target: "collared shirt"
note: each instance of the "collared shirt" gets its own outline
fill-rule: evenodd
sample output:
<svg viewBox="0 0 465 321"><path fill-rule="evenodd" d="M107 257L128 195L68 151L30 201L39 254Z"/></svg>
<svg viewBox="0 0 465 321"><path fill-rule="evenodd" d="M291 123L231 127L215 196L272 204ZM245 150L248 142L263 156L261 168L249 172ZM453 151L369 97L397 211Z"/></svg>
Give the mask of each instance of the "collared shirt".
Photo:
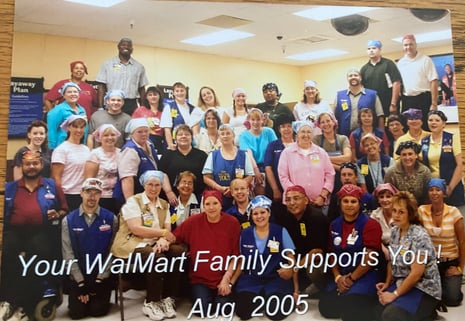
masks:
<svg viewBox="0 0 465 321"><path fill-rule="evenodd" d="M180 196L179 195L177 199L178 201L178 207L177 205L176 210L177 220L174 222L170 222L172 223L176 223L177 225L178 226L186 220L192 214L199 214L200 212L200 208L195 208L195 213L191 213L190 210L190 205L197 205L199 204L197 198L194 193L192 193L189 198L185 205L183 205L181 201Z"/></svg>
<svg viewBox="0 0 465 321"><path fill-rule="evenodd" d="M351 123L350 129L354 129L359 127L358 114L359 114L358 103L360 99L361 95L365 95L366 94L364 86L360 89L362 90L357 93L352 93L349 88L347 91L347 95L349 96L351 103L352 110L351 111L351 116L350 125ZM374 110L377 118L384 115L384 113L381 102L378 96L376 96L375 106L370 106L372 108L374 107Z"/></svg>
<svg viewBox="0 0 465 321"><path fill-rule="evenodd" d="M418 53L414 58L410 58L406 55L398 61L397 65L402 77L403 87L403 94L407 96L415 96L431 90L430 84L432 80L437 80L438 76L436 68L431 58L421 53Z"/></svg>
<svg viewBox="0 0 465 321"><path fill-rule="evenodd" d="M118 154L117 158L118 170L119 178L121 179L126 177L137 176L138 171L141 160L137 152L134 148L125 148ZM147 156L150 160L155 166L157 169L157 164L153 154L152 156L151 147L147 148L148 152ZM144 148L138 144L133 140L134 144L139 147ZM152 144L149 139L146 143L148 145Z"/></svg>

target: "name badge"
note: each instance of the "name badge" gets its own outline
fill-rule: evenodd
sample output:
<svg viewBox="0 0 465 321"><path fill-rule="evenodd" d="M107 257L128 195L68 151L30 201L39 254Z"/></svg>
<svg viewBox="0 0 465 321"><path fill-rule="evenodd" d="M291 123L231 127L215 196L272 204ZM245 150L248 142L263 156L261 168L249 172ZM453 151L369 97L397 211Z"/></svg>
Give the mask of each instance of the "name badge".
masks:
<svg viewBox="0 0 465 321"><path fill-rule="evenodd" d="M244 176L244 169L240 168L236 168L235 170L235 174L236 178L243 178Z"/></svg>
<svg viewBox="0 0 465 321"><path fill-rule="evenodd" d="M178 216L177 213L176 213L172 215L170 219L171 219L171 224L177 223L175 222L178 220Z"/></svg>
<svg viewBox="0 0 465 321"><path fill-rule="evenodd" d="M49 192L44 195L45 199L55 199L55 195Z"/></svg>
<svg viewBox="0 0 465 321"><path fill-rule="evenodd" d="M313 155L311 155L311 161L314 163L318 163L320 161L319 156L320 155L315 154Z"/></svg>
<svg viewBox="0 0 465 321"><path fill-rule="evenodd" d="M242 229L246 229L246 228L250 227L250 222L245 222L241 224Z"/></svg>
<svg viewBox="0 0 465 321"><path fill-rule="evenodd" d="M347 244L350 245L354 245L357 240L359 236L357 231L354 229L353 229L351 234L348 236L347 240Z"/></svg>
<svg viewBox="0 0 465 321"><path fill-rule="evenodd" d="M107 231L111 229L110 225L106 224L102 224L104 225L99 226L99 230L102 232L103 232Z"/></svg>
<svg viewBox="0 0 465 321"><path fill-rule="evenodd" d="M142 217L143 222L143 226L150 227L152 227L154 219L153 220L153 215L150 213L146 214L143 214Z"/></svg>
<svg viewBox="0 0 465 321"><path fill-rule="evenodd" d="M200 208L194 208L190 209L190 215L199 214L200 212Z"/></svg>
<svg viewBox="0 0 465 321"><path fill-rule="evenodd" d="M300 232L302 236L307 236L306 227L304 223L300 223Z"/></svg>
<svg viewBox="0 0 465 321"><path fill-rule="evenodd" d="M267 245L269 248L271 253L275 253L279 252L279 242L274 240L269 240Z"/></svg>
<svg viewBox="0 0 465 321"><path fill-rule="evenodd" d="M368 175L369 168L367 164L361 164L360 171L362 175Z"/></svg>
<svg viewBox="0 0 465 321"><path fill-rule="evenodd" d="M341 104L341 107L343 111L345 111L349 109L347 101L343 100Z"/></svg>

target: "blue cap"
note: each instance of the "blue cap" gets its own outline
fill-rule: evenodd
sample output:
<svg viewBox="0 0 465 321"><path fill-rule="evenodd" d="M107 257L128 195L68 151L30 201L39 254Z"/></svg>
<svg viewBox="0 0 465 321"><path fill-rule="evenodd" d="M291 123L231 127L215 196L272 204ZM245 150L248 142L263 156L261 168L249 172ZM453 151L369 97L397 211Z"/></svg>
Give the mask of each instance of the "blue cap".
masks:
<svg viewBox="0 0 465 321"><path fill-rule="evenodd" d="M370 47L375 47L380 49L382 46L382 45L381 41L377 40L369 40L367 43L367 48Z"/></svg>
<svg viewBox="0 0 465 321"><path fill-rule="evenodd" d="M431 178L428 182L427 186L428 190L433 187L436 187L442 190L445 195L446 193L446 183L444 179L436 178Z"/></svg>

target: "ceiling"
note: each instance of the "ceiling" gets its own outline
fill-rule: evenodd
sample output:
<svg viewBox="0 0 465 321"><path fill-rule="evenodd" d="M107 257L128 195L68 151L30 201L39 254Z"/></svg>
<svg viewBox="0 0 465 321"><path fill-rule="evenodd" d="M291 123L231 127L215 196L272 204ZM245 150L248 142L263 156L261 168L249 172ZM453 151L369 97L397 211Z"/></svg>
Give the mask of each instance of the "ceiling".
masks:
<svg viewBox="0 0 465 321"><path fill-rule="evenodd" d="M125 36L132 38L135 46L142 45L196 52L283 64L296 65L305 65L327 61L347 59L366 55L365 44L370 39L382 40L384 53L401 52L401 45L390 39L402 36L407 33L417 34L450 28L450 14L436 22L424 22L415 17L408 9L385 8L367 11L360 14L369 18L369 27L365 32L357 36L345 36L337 32L331 24L330 20L316 21L293 15L294 12L312 7L312 6L254 3L219 3L192 1L129 0L109 8L94 7L57 0L15 0L15 31L87 38L114 42ZM220 30L220 28L197 22L214 17L224 15L251 21L234 29L252 33L257 36L233 42L209 47L195 46L181 43L180 40L206 33ZM287 55L320 50L329 48L347 50L348 54L331 58L324 58L310 62L285 59ZM420 44L419 47L451 46L451 39Z"/></svg>

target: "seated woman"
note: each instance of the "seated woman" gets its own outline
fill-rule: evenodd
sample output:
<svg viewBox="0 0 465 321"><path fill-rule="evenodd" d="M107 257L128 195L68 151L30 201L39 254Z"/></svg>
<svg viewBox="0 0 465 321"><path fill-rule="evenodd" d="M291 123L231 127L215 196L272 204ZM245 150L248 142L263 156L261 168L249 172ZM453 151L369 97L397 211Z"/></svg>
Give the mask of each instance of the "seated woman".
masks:
<svg viewBox="0 0 465 321"><path fill-rule="evenodd" d="M406 127L404 119L402 115L391 114L387 119L386 132L386 134L390 143L389 154L389 156L394 157L396 143L399 138L405 134L405 129Z"/></svg>
<svg viewBox="0 0 465 321"><path fill-rule="evenodd" d="M389 183L385 183L377 186L373 193L374 196L379 206L379 207L374 210L370 213L371 218L375 219L380 225L382 229L382 239L383 245L388 246L390 242L391 231L392 221L392 198L399 190L393 185Z"/></svg>
<svg viewBox="0 0 465 321"><path fill-rule="evenodd" d="M171 221L169 213L169 204L159 196L165 177L163 172L149 169L140 176L139 181L144 190L143 192L129 197L126 203L122 208L119 223L119 228L111 249L113 256L121 258L128 258L130 254L139 256L144 263L155 253L154 261L161 257L166 257L169 261L182 253L183 248L179 246L168 246L168 242L175 239L171 231ZM147 269L145 273L147 295L142 307L142 312L152 320L162 320L166 318L174 318L176 314L174 300L180 276L178 267L167 273L159 272L154 269Z"/></svg>
<svg viewBox="0 0 465 321"><path fill-rule="evenodd" d="M235 289L236 293L236 314L243 320L247 320L252 317L252 313L257 307L260 301L254 300L256 296L262 296L266 302L270 303L266 311L267 316L272 320L282 320L288 315L281 312L290 310L291 300L283 301L284 296L293 294L293 282L292 284L293 271L292 267L288 268L284 268L280 265L283 263L283 255L282 251L286 249L295 249L294 244L287 230L277 224L270 223L271 209L272 201L265 196L260 195L252 199L248 207L248 211L253 223L251 227L243 230L241 234L240 245L241 253L245 258L259 254L262 257L270 260L263 272L253 268L237 271L231 281L232 284L236 283ZM286 254L293 262L295 258L290 254ZM272 296L276 296L278 300L267 300ZM287 302L288 306L281 307L281 302ZM268 313L271 311L276 311L280 311L274 314ZM237 282L234 278L238 276ZM298 288L294 291L298 292Z"/></svg>
<svg viewBox="0 0 465 321"><path fill-rule="evenodd" d="M406 191L401 191L393 197L393 204L392 213L395 226L392 230L390 247L392 253L399 253L391 258L385 283L378 283L376 286L378 293L379 306L377 308L377 320L397 320L401 321L422 320L434 320L435 310L438 302L441 298L441 288L440 277L436 262L437 258L435 250L428 233L419 224L417 209L417 203L413 195ZM406 256L407 251L414 254Z"/></svg>
<svg viewBox="0 0 465 321"><path fill-rule="evenodd" d="M325 292L320 295L319 310L322 316L329 318L340 318L344 321L369 321L373 320L372 309L376 304L376 284L382 280L378 268L381 264L382 253L381 248L381 238L382 232L378 222L364 214L360 210L360 200L363 193L362 189L356 185L345 184L337 194L339 198L340 208L342 215L330 223L330 251L336 255L336 261L332 271L335 280L329 283ZM367 255L360 255L363 251Z"/></svg>
<svg viewBox="0 0 465 321"><path fill-rule="evenodd" d="M431 172L429 168L419 161L419 154L421 150L421 146L412 141L404 141L399 144L395 153L400 156L400 159L396 161L394 166L388 168L383 179L386 183L390 183L397 187L397 189L407 191L413 194L416 198L419 204L424 204L427 199L427 191L426 187L427 183L431 177Z"/></svg>
<svg viewBox="0 0 465 321"><path fill-rule="evenodd" d="M177 206L170 206L171 219L172 229L173 230L188 218L192 215L200 213L200 205L196 196L194 192L194 187L196 179L195 174L189 171L183 171L176 176L175 184L178 196L177 199Z"/></svg>
<svg viewBox="0 0 465 321"><path fill-rule="evenodd" d="M222 194L218 191L206 190L203 194L203 204L204 212L190 217L174 230L174 234L176 238L176 242L186 244L189 248L190 257L194 259L202 252L202 259L210 261L215 257L216 259L221 258L224 262L230 255L239 255L239 248L240 228L239 224L235 218L221 211L222 205ZM192 294L192 300L194 304L193 310L199 311L200 307L204 312L211 308L214 312L222 307L214 306L209 308L209 305L223 305L231 300L231 278L233 275L233 263L226 267L224 266L220 269L211 269L209 264L190 264L189 278ZM208 249L208 253L204 252Z"/></svg>
<svg viewBox="0 0 465 321"><path fill-rule="evenodd" d="M431 204L423 205L418 208L419 218L422 224L430 236L436 250L440 255L438 266L441 278L442 290L442 300L445 305L450 306L456 306L460 305L463 299L463 294L461 288L463 269L465 262L465 237L463 216L456 207L445 204L444 200L446 193L446 185L444 180L436 178L432 178L428 183L428 194Z"/></svg>

